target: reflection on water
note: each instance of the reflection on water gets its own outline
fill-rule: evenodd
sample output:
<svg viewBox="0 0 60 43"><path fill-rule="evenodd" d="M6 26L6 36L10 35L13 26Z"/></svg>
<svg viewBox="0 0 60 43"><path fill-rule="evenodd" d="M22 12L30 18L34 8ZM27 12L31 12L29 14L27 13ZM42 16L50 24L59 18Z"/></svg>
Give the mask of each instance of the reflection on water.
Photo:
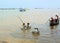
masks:
<svg viewBox="0 0 60 43"><path fill-rule="evenodd" d="M34 29L32 26L34 25L32 23L31 27L33 28L26 30L21 30L21 28L17 28L12 26L13 27L8 28L10 27L4 27L4 28L2 27L4 26L0 27L1 28L0 31L0 40L5 41L7 41L9 43L21 43L19 42L23 43L29 43L27 42L34 43L60 43L60 25L56 26L55 25L53 29L52 30L48 23L46 24L42 24L44 25L37 24L37 25L40 35L37 34L33 35L32 32ZM23 41L24 41L25 42L23 42Z"/></svg>
<svg viewBox="0 0 60 43"><path fill-rule="evenodd" d="M4 41L0 41L0 43L9 43L5 41Z"/></svg>
<svg viewBox="0 0 60 43"><path fill-rule="evenodd" d="M15 38L20 39L24 39L32 41L35 43L60 43L59 39L60 41L60 33L59 35L60 31L59 27L60 25L54 27L54 29L51 29L50 26L48 28L47 25L43 25L39 28L40 34L41 35L37 35L36 33L36 36L32 34L32 30L35 28L31 28L30 30L23 30L19 29L21 30L18 29L18 31L10 33L11 37L15 37L13 38L17 39ZM46 27L43 27L44 26Z"/></svg>
<svg viewBox="0 0 60 43"><path fill-rule="evenodd" d="M2 41L7 41L8 43L20 43L21 42L21 43L28 43L29 41L30 43L60 43L60 25L57 26L54 26L54 29L51 29L50 27L49 24L44 24L44 25L37 24L37 26L39 30L40 35L36 34L34 35L32 34L32 32L34 29L33 27L31 29L28 29L28 30L21 30L21 28L13 28L13 27L10 27L10 29L9 29L9 27L6 28L6 27L3 29L3 27L1 27L2 29L0 29L0 40L2 40ZM6 31L3 30L6 29ZM10 29L12 29L11 31ZM15 31L14 29L16 29ZM1 32L2 30L3 32ZM32 26L32 25L31 25ZM8 30L7 30L8 29ZM12 30L13 30L13 31ZM24 42L23 42L24 41Z"/></svg>
<svg viewBox="0 0 60 43"><path fill-rule="evenodd" d="M25 30L21 30L21 28L15 28L15 25L13 28L13 26L9 28L10 27L3 27L5 28L1 27L3 29L0 29L0 40L5 41L7 41L9 43L21 43L19 42L24 43L29 43L27 42L32 43L60 43L60 23L58 26L54 26L54 28L52 30L51 28L48 23L46 24L42 24L44 25L37 24L37 25L40 35L37 34L33 35L32 32L33 31L35 27L32 26L36 24L31 24L31 27L33 28ZM11 29L13 30L10 30ZM4 32L1 32L2 31Z"/></svg>
<svg viewBox="0 0 60 43"><path fill-rule="evenodd" d="M23 18L24 21L27 22L32 19L31 26L32 28L27 30L21 30L21 25L22 24L21 21L17 20L17 18L16 15L20 15L20 12L18 10L16 11L16 10L5 10L3 11L3 10L0 10L0 13L1 15L0 15L1 17L0 17L0 25L2 25L2 26L0 26L0 39L1 40L0 43L60 43L60 24L58 26L51 27L49 26L49 22L47 22L43 24L39 24L40 22L43 23L42 21L44 21L46 18L49 18L51 16L52 13L53 15L57 12L60 11L59 9L58 11L55 10L53 11L53 10L50 10L48 9L48 10L31 10L31 11L28 11L26 13L21 13L21 15L22 17L21 18ZM34 28L38 28L40 34L32 34L33 29L34 30ZM7 25L7 26L3 26L3 25ZM39 22L37 22L37 19ZM36 24L34 23L36 21ZM27 16L25 14L27 14ZM30 14L32 14L32 16ZM36 16L36 14L38 15ZM41 14L40 16L39 14ZM8 16L7 18L6 16ZM20 27L18 27L19 25ZM3 13L3 12L5 12ZM35 13L37 13L35 14ZM28 16L28 18L27 17ZM35 18L35 17L37 17ZM40 18L40 17L42 17ZM45 17L47 17L45 18ZM41 18L43 18L41 19ZM8 26L8 25L10 25ZM32 12L31 11L32 11ZM32 13L33 13L33 14ZM22 15L23 14L23 15ZM30 17L30 18L29 17ZM29 18L29 19L28 18ZM39 18L39 19L38 18ZM42 20L43 19L43 20ZM28 20L28 21L27 20ZM18 22L19 21L19 22Z"/></svg>

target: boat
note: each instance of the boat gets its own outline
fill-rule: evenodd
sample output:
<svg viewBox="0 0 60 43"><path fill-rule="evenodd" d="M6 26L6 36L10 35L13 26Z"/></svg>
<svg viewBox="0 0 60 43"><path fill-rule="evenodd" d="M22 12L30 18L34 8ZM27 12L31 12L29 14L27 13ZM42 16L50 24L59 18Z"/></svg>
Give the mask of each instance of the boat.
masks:
<svg viewBox="0 0 60 43"><path fill-rule="evenodd" d="M50 26L54 26L59 24L59 20L56 21L58 22L50 22Z"/></svg>
<svg viewBox="0 0 60 43"><path fill-rule="evenodd" d="M32 34L36 36L36 35L40 35L40 33L38 29L39 28L33 28L36 30L32 31Z"/></svg>

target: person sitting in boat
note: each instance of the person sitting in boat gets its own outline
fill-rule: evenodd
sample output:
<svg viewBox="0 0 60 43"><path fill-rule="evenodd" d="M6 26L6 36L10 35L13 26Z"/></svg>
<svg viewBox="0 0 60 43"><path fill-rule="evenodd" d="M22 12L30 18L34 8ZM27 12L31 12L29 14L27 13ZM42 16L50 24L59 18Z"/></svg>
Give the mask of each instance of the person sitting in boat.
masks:
<svg viewBox="0 0 60 43"><path fill-rule="evenodd" d="M58 24L59 24L59 16L57 14L55 18L55 23Z"/></svg>
<svg viewBox="0 0 60 43"><path fill-rule="evenodd" d="M55 24L54 20L54 19L55 18L51 17L50 22L50 26L54 26L54 22Z"/></svg>
<svg viewBox="0 0 60 43"><path fill-rule="evenodd" d="M30 29L31 28L30 23L27 23L26 29Z"/></svg>
<svg viewBox="0 0 60 43"><path fill-rule="evenodd" d="M26 27L25 23L23 23L22 27L22 31L24 29L26 29Z"/></svg>

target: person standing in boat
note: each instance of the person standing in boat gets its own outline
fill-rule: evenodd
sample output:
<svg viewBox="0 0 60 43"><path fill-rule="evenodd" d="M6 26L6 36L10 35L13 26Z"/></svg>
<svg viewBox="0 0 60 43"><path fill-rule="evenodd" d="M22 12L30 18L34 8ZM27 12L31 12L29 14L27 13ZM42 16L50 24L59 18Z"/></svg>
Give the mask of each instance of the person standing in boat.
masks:
<svg viewBox="0 0 60 43"><path fill-rule="evenodd" d="M57 14L55 18L55 23L58 24L59 24L59 16Z"/></svg>
<svg viewBox="0 0 60 43"><path fill-rule="evenodd" d="M51 17L50 22L50 26L54 26L54 19L55 18Z"/></svg>

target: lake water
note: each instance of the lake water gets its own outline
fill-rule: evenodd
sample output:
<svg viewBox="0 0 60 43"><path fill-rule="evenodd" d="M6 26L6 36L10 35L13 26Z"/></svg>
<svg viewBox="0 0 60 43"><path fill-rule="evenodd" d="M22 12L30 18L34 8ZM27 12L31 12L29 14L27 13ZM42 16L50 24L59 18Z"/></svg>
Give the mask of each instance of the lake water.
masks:
<svg viewBox="0 0 60 43"><path fill-rule="evenodd" d="M60 43L60 24L58 26L54 27L54 29L50 29L50 26L49 26L49 19L50 17L54 17L56 14L60 16L60 9L26 9L26 11L25 12L20 12L20 9L0 9L0 43ZM22 27L22 22L28 23L29 22L32 28L30 30L22 31L21 28ZM36 28L37 27L39 29L40 35L34 36L34 35L32 35L32 32L34 30L34 28ZM18 17L18 16L20 16ZM23 19L21 20L21 19ZM20 18L19 17L20 17Z"/></svg>

